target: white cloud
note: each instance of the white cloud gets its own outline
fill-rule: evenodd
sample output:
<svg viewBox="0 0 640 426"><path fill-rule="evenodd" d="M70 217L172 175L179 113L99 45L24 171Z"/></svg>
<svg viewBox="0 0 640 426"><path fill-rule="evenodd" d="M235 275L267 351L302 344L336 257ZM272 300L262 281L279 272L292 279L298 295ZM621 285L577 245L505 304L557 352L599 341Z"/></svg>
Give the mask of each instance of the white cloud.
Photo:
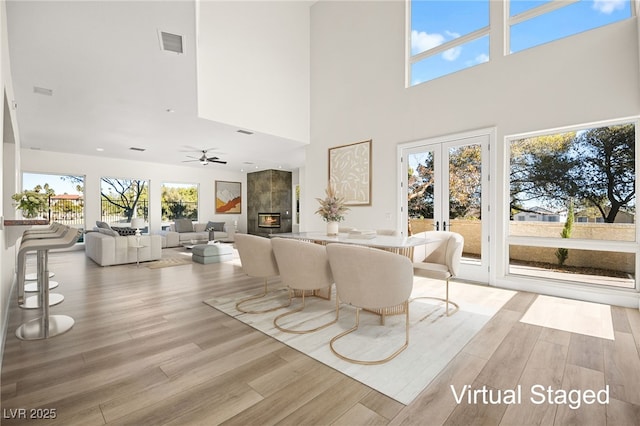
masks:
<svg viewBox="0 0 640 426"><path fill-rule="evenodd" d="M456 47L452 48L445 51L442 54L443 59L447 60L448 61L454 61L460 56L462 49L461 45Z"/></svg>
<svg viewBox="0 0 640 426"><path fill-rule="evenodd" d="M411 49L413 54L419 53L430 49L440 45L446 40L442 35L437 33L431 34L421 31L412 30L411 35Z"/></svg>
<svg viewBox="0 0 640 426"><path fill-rule="evenodd" d="M625 0L594 0L593 9L601 13L610 14L617 10L623 9L625 6Z"/></svg>
<svg viewBox="0 0 640 426"><path fill-rule="evenodd" d="M489 57L487 54L481 54L477 56L476 55L475 62L478 63L483 63L488 62L490 58Z"/></svg>

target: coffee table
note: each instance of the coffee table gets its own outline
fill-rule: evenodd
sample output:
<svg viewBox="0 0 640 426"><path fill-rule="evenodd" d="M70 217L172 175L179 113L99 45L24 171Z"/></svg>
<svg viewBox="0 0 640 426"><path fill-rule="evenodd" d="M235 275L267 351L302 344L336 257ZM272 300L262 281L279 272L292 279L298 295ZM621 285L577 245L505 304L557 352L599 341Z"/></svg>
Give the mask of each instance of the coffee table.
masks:
<svg viewBox="0 0 640 426"><path fill-rule="evenodd" d="M188 250L193 248L195 245L204 244L208 244L209 241L207 240L190 240L192 241L181 243L181 244L184 248Z"/></svg>

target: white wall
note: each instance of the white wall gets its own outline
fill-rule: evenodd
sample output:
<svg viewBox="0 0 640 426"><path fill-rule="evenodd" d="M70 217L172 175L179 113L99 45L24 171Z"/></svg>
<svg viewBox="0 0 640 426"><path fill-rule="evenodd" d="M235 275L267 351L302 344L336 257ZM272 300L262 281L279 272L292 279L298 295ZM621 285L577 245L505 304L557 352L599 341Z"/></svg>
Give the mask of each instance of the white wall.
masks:
<svg viewBox="0 0 640 426"><path fill-rule="evenodd" d="M0 129L9 128L13 134L2 133L2 150L0 150L0 164L2 164L2 175L0 183L2 190L2 196L0 200L0 221L6 218L11 219L16 217L11 205L11 195L19 185L18 171L20 166L19 149L20 141L15 123L15 110L4 111L4 101L0 97ZM12 237L12 233L0 225L0 252L1 256L0 269L0 364L1 367L5 338L7 331L8 307L15 271L15 241ZM6 14L6 4L4 0L0 4L0 80L4 93L0 92L0 96L6 95L11 102L14 95L10 69Z"/></svg>
<svg viewBox="0 0 640 426"><path fill-rule="evenodd" d="M198 33L197 37L198 77L198 112L200 117L256 131L304 142L309 142L309 107L310 85L309 52L309 1L203 1L198 3Z"/></svg>
<svg viewBox="0 0 640 426"><path fill-rule="evenodd" d="M95 221L100 219L100 177L111 177L127 179L141 179L148 180L150 185L150 198L149 217L151 233L161 229L161 207L160 196L162 183L199 183L199 221L205 222L209 220L224 221L232 225L234 220L238 220L238 231L246 231L246 174L238 172L226 172L213 169L209 166L190 167L122 160L92 156L73 155L51 152L27 150L23 149L21 153L23 172L78 175L85 176L85 209L87 230L95 227ZM215 214L215 180L242 182L243 204L241 214Z"/></svg>
<svg viewBox="0 0 640 426"><path fill-rule="evenodd" d="M328 178L327 148L372 139L373 160L372 205L367 207L353 207L347 216L345 225L371 229L395 227L399 216L396 147L400 143L482 128L496 127L498 144L496 158L502 158L504 135L640 114L638 39L636 20L632 19L505 57L501 55L502 27L492 27L492 49L490 62L410 88L405 88L405 5L403 1L362 1L344 2L320 1L311 7L311 144L307 150L307 162L304 195L304 230L322 230L325 225L314 212L317 206L314 198L322 196ZM502 14L502 2L491 2L492 21L499 21ZM503 173L503 165L497 165L496 172ZM492 185L497 185L498 179L492 178ZM391 213L391 220L386 219L386 213ZM499 192L499 185L491 188Z"/></svg>

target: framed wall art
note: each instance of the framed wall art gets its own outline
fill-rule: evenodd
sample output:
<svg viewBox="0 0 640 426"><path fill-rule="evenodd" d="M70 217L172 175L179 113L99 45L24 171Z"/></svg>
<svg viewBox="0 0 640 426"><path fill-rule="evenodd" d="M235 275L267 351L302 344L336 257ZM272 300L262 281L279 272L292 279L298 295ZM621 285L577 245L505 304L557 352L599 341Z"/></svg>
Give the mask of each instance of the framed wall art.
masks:
<svg viewBox="0 0 640 426"><path fill-rule="evenodd" d="M335 189L337 194L345 199L345 204L351 206L364 205L362 206L371 205L372 144L372 140L365 141L331 148L329 148L329 184Z"/></svg>
<svg viewBox="0 0 640 426"><path fill-rule="evenodd" d="M241 182L215 181L215 212L218 214L240 214L242 209L241 186Z"/></svg>

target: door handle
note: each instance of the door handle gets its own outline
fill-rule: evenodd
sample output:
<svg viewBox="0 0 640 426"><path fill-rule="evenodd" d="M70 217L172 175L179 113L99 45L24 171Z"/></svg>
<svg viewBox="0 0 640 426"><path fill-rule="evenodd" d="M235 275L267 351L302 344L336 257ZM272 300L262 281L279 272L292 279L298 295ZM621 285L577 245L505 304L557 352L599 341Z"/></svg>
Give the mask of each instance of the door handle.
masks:
<svg viewBox="0 0 640 426"><path fill-rule="evenodd" d="M443 221L443 231L447 231L446 230L447 225L445 221Z"/></svg>
<svg viewBox="0 0 640 426"><path fill-rule="evenodd" d="M439 231L439 221L436 221L435 225L433 226L435 226L435 230L438 231Z"/></svg>

